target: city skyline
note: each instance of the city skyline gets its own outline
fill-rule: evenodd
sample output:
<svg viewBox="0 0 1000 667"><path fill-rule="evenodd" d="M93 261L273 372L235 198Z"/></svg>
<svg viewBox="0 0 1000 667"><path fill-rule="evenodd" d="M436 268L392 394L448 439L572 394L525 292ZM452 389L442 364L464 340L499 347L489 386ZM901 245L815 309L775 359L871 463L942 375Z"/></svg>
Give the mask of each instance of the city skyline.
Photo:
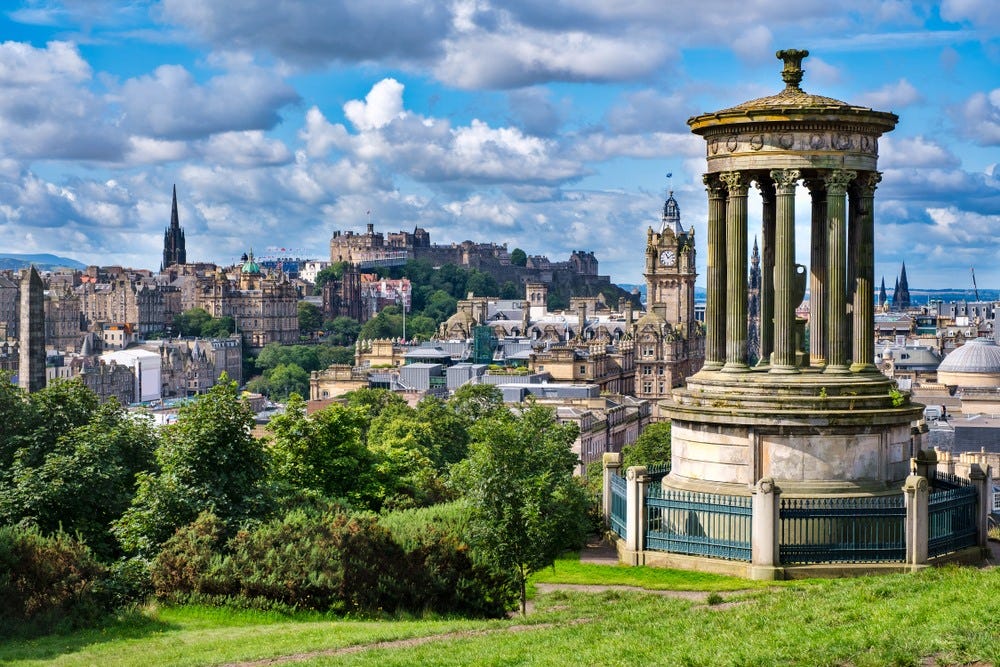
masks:
<svg viewBox="0 0 1000 667"><path fill-rule="evenodd" d="M562 261L574 248L596 252L601 272L622 283L640 283L645 229L657 226L667 187L674 189L685 227L694 226L699 249L705 245L704 143L688 131L686 118L780 91L778 48L809 48L803 89L900 115L900 125L880 142L881 183L876 208L876 283L883 275L890 287L904 260L913 286L964 287L974 266L980 288L1000 286L1000 251L991 241L1000 216L1000 175L995 164L1000 131L1000 20L987 0L920 2L777 3L773 0L699 3L698 11L639 0L618 8L587 2L524 3L456 2L286 3L245 2L236 14L221 0L171 0L137 3L29 0L0 15L5 40L0 46L0 146L0 248L11 253L52 253L91 263L157 268L170 215L171 185L176 184L189 261L234 262L245 250L283 247L325 259L333 230L363 231L367 222L384 232L425 227L435 243L490 240ZM799 213L797 262L808 263L808 221ZM705 252L699 252L699 284L703 284Z"/></svg>

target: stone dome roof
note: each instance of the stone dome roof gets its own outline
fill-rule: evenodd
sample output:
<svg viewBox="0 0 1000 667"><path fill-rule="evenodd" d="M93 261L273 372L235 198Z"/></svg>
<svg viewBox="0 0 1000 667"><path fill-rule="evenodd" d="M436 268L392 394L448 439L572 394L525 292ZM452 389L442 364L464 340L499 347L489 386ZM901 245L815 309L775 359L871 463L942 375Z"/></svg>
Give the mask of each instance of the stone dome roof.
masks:
<svg viewBox="0 0 1000 667"><path fill-rule="evenodd" d="M938 372L965 373L1000 373L1000 348L994 340L985 338L979 338L970 341L949 353L938 367Z"/></svg>

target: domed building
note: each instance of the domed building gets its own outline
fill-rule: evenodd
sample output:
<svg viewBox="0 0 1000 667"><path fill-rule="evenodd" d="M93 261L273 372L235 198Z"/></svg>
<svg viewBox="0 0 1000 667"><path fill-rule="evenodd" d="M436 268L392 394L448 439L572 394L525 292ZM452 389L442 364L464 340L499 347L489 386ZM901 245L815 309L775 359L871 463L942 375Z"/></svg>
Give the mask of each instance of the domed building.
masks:
<svg viewBox="0 0 1000 667"><path fill-rule="evenodd" d="M938 367L937 375L938 383L953 388L984 388L995 389L1000 388L1000 347L993 339L979 338L970 341L948 354Z"/></svg>

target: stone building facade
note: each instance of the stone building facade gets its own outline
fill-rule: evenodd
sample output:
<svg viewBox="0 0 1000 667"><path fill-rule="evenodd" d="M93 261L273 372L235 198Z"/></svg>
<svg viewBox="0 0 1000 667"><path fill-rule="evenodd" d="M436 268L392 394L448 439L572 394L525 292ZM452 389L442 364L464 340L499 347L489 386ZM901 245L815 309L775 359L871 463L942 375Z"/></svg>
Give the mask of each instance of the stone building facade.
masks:
<svg viewBox="0 0 1000 667"><path fill-rule="evenodd" d="M199 278L196 286L194 307L202 308L215 318L232 317L247 347L257 349L262 348L269 343L293 344L299 341L298 315L297 311L299 296L295 285L282 275L267 275L255 261L251 252L239 269L227 275L220 270L210 277Z"/></svg>
<svg viewBox="0 0 1000 667"><path fill-rule="evenodd" d="M45 304L45 340L46 348L66 352L78 352L82 344L83 332L81 317L81 299L67 286L50 288Z"/></svg>

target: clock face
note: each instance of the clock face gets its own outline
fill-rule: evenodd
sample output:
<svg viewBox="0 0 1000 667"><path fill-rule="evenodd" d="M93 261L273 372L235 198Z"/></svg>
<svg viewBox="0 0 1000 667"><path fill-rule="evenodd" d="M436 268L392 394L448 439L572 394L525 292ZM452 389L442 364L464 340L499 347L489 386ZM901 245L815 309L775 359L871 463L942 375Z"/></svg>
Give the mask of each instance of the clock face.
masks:
<svg viewBox="0 0 1000 667"><path fill-rule="evenodd" d="M664 250L660 256L660 260L663 265L668 266L673 266L676 261L676 256L674 250Z"/></svg>

